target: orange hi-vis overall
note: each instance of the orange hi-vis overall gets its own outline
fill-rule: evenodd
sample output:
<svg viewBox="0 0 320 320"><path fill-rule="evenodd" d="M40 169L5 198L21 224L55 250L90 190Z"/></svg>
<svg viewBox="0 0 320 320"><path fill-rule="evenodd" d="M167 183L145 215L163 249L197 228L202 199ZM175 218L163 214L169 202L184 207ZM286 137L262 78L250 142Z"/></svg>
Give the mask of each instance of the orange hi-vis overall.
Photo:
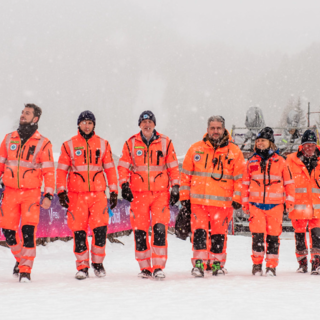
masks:
<svg viewBox="0 0 320 320"><path fill-rule="evenodd" d="M102 263L105 256L105 250L107 227L109 220L107 204L107 199L105 192L107 186L104 172L108 180L108 185L110 192L117 192L117 176L110 145L107 141L94 134L91 138L87 140L78 133L78 135L63 143L58 163L57 174L57 187L58 193L68 190L69 203L68 214L68 225L74 234L74 252L76 256L76 265L78 270L89 267L89 248L87 240L88 224L93 232L93 237L91 251L92 263Z"/></svg>
<svg viewBox="0 0 320 320"><path fill-rule="evenodd" d="M244 165L244 160L242 152L235 144L228 140L219 147L215 149L210 142L206 133L202 140L192 145L189 149L184 160L181 175L180 201L185 200L191 200L191 221L193 252L192 265L198 258L210 264L214 261L220 261L221 266L224 266L226 259L226 253L227 231L229 223L232 218L232 200L241 203L241 184ZM211 228L211 237L209 234L209 221Z"/></svg>
<svg viewBox="0 0 320 320"><path fill-rule="evenodd" d="M118 165L119 181L120 187L124 182L129 182L134 198L131 204L131 223L135 236L135 257L139 264L141 270L146 269L152 272L153 269L164 268L167 260L167 230L170 219L169 196L169 186L180 185L180 178L177 158L175 152L172 142L169 138L157 132L155 138L148 147L144 142L139 132L125 142L120 160ZM152 238L150 247L148 232L150 224L150 213L151 211L152 229Z"/></svg>
<svg viewBox="0 0 320 320"><path fill-rule="evenodd" d="M290 171L283 158L275 152L267 161L263 162L261 157L255 153L250 159L248 159L242 182L242 204L250 211L249 226L252 236L252 260L254 264L262 264L265 254L265 243L267 244L266 253L266 266L276 268L279 262L279 250L280 242L279 237L282 232L282 222L284 206L283 204L286 203L287 208L292 207L294 202L295 192L294 181ZM267 210L261 208L269 207Z"/></svg>
<svg viewBox="0 0 320 320"><path fill-rule="evenodd" d="M0 226L3 230L7 242L15 258L19 263L19 271L30 273L32 268L34 259L36 255L36 231L39 221L41 188L43 180L45 184L44 193L54 194L55 179L52 146L49 140L43 136L37 131L31 136L21 148L21 140L17 131L7 134L0 147L0 175L5 186L2 203L0 210ZM20 240L18 231L21 218L22 241Z"/></svg>
<svg viewBox="0 0 320 320"><path fill-rule="evenodd" d="M310 175L304 163L299 159L298 154L299 150L301 152L302 147L300 145L298 152L288 155L287 160L287 164L291 171L295 184L295 197L294 210L289 214L295 231L296 251L297 260L299 261L308 256L308 248L306 236L306 228L308 224L309 234L311 261L315 255L320 255L320 158L319 156L317 165ZM320 148L318 147L317 153L320 154Z"/></svg>

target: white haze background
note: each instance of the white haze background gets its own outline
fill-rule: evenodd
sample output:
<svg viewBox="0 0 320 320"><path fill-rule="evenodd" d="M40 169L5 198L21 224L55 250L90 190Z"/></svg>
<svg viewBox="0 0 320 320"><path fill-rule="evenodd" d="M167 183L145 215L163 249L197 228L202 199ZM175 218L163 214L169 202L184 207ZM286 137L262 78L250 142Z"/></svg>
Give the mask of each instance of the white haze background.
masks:
<svg viewBox="0 0 320 320"><path fill-rule="evenodd" d="M267 125L276 126L289 99L301 97L302 106L307 113L307 101L311 102L312 111L318 111L320 103L320 25L319 14L320 4L319 0L301 1L262 1L244 0L240 1L134 0L110 0L106 1L60 0L2 0L0 11L0 92L1 99L0 140L7 133L16 129L20 113L25 103L36 103L44 110L40 125L40 132L52 141L54 152L58 152L62 142L76 134L76 120L81 111L88 109L94 112L97 118L96 133L110 141L114 153L120 154L124 141L139 130L137 126L138 116L143 110L150 109L155 113L157 120L157 129L172 138L178 155L184 154L191 143L200 140L206 129L206 120L210 115L219 114L225 116L228 129L234 124L244 126L246 109L257 104L263 110Z"/></svg>

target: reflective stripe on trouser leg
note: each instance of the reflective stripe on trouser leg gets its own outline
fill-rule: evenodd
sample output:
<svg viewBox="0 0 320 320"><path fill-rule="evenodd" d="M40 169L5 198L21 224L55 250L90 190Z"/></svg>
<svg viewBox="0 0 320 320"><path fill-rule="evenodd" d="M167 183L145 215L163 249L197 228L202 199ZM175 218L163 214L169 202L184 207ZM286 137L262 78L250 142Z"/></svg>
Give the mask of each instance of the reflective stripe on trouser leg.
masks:
<svg viewBox="0 0 320 320"><path fill-rule="evenodd" d="M304 232L302 233L295 233L295 242L296 248L295 252L297 260L298 261L299 261L305 258L308 254L308 250L306 238L306 233Z"/></svg>
<svg viewBox="0 0 320 320"><path fill-rule="evenodd" d="M267 235L266 240L267 245L266 258L266 267L273 267L273 268L277 267L277 266L279 262L279 251L280 241L278 236L275 236Z"/></svg>
<svg viewBox="0 0 320 320"><path fill-rule="evenodd" d="M91 255L92 263L103 263L105 256L105 246L102 247L96 246L92 244L91 247Z"/></svg>
<svg viewBox="0 0 320 320"><path fill-rule="evenodd" d="M77 270L80 270L84 268L89 268L89 250L87 250L81 253L77 253L75 252L76 259L76 264Z"/></svg>
<svg viewBox="0 0 320 320"><path fill-rule="evenodd" d="M225 265L226 261L227 254L225 253L218 253L220 254L209 252L209 256L210 264L215 261L219 261L222 268Z"/></svg>
<svg viewBox="0 0 320 320"><path fill-rule="evenodd" d="M141 270L144 269L149 269L147 270L151 271L151 255L152 257L151 250L149 249L142 251L135 251L135 257L138 263Z"/></svg>
<svg viewBox="0 0 320 320"><path fill-rule="evenodd" d="M262 252L257 252L252 250L252 254L251 257L254 264L261 264L263 263L264 255L266 253Z"/></svg>
<svg viewBox="0 0 320 320"><path fill-rule="evenodd" d="M252 233L252 253L251 257L254 264L262 264L264 258L265 250L265 246L264 241L265 241L264 237L265 237L264 233Z"/></svg>
<svg viewBox="0 0 320 320"><path fill-rule="evenodd" d="M30 273L32 268L34 259L36 255L36 248L32 248L22 247L20 254L20 258L19 269L20 272L25 272Z"/></svg>
<svg viewBox="0 0 320 320"><path fill-rule="evenodd" d="M200 259L204 262L208 262L206 261L209 260L209 256L207 250L203 251L197 250L193 250L193 259L192 257L191 261L194 268L196 260Z"/></svg>
<svg viewBox="0 0 320 320"><path fill-rule="evenodd" d="M13 246L9 246L13 255L14 255L15 259L20 263L21 255L21 251L22 247L21 240L19 244L18 242L18 244Z"/></svg>
<svg viewBox="0 0 320 320"><path fill-rule="evenodd" d="M153 225L152 245L151 243L152 255L152 261L153 269L156 269L161 268L161 269L165 268L166 263L167 259L167 249L166 245L167 231L166 232L167 226L162 223L157 223Z"/></svg>

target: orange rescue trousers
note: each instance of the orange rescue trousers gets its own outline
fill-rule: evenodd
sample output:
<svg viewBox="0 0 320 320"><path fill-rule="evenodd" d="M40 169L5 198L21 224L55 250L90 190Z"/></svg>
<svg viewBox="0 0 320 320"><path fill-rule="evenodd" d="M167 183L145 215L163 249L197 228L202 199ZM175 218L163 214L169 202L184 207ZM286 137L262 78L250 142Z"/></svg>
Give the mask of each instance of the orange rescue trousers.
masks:
<svg viewBox="0 0 320 320"><path fill-rule="evenodd" d="M266 263L266 267L277 267L279 262L279 251L280 241L279 237L282 232L282 223L284 207L282 203L269 210L262 210L253 205L250 204L249 208L250 214L249 223L249 227L252 234L252 255L251 257L254 264L262 264L264 257L266 251ZM265 251L265 242L266 244L266 249Z"/></svg>
<svg viewBox="0 0 320 320"><path fill-rule="evenodd" d="M320 255L320 219L292 219L292 223L295 233L296 252L296 256L298 261L302 260L303 258L307 258L308 252L308 247L306 235L306 228L308 224L309 236L310 247L311 259L310 261L311 263L315 255Z"/></svg>
<svg viewBox="0 0 320 320"><path fill-rule="evenodd" d="M93 232L93 235L91 249L91 255L92 263L102 263L105 257L105 251L107 228L109 217L107 203L107 198L104 192L81 192L80 193L70 192L68 194L70 202L69 207L67 211L69 228L73 231L74 237L74 251L76 258L76 266L78 270L90 267L89 260L89 247L87 237L88 224Z"/></svg>
<svg viewBox="0 0 320 320"><path fill-rule="evenodd" d="M233 211L233 207L221 207L192 204L191 207L191 227L192 233L193 255L191 261L194 267L196 259L200 259L211 265L215 261L219 261L222 267L225 265L226 261L227 238L228 226L232 218ZM211 228L211 232L209 235L209 222Z"/></svg>
<svg viewBox="0 0 320 320"><path fill-rule="evenodd" d="M131 224L134 231L135 247L135 257L139 264L141 270L146 269L151 272L157 268L164 269L167 261L167 230L170 219L169 198L170 196L168 191L160 192L144 191L146 192L133 192L134 198L133 202L131 203L130 218ZM148 232L150 225L150 219L151 217L152 234L150 247Z"/></svg>
<svg viewBox="0 0 320 320"><path fill-rule="evenodd" d="M12 252L15 258L19 263L19 271L21 272L31 273L34 259L36 255L36 236L35 236L40 214L40 201L41 193L40 188L30 189L15 189L6 187L4 191L4 196L2 201L2 205L0 209L0 226L6 239L6 241ZM22 240L19 236L18 231L20 223L21 218L21 222Z"/></svg>

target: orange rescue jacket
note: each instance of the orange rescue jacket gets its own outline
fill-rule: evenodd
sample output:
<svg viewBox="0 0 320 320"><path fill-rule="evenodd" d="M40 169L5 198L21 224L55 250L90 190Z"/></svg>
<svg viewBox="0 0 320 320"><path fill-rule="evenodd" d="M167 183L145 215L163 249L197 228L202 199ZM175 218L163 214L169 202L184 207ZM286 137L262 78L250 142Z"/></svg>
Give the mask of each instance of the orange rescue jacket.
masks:
<svg viewBox="0 0 320 320"><path fill-rule="evenodd" d="M27 188L25 189L41 188L43 179L44 177L45 186L44 193L54 194L55 179L54 172L54 163L51 142L37 131L31 136L21 148L21 140L17 131L7 134L2 142L0 149L0 177L3 173L2 179L5 186L17 189Z"/></svg>
<svg viewBox="0 0 320 320"><path fill-rule="evenodd" d="M59 158L57 172L57 192L59 193L67 190L73 192L105 191L106 187L106 180L104 175L104 171L107 177L110 192L114 192L118 193L117 186L117 176L110 145L107 140L105 140L94 134L91 138L87 140L78 132L78 135L74 136L68 141L64 142L61 148L61 154ZM67 175L68 177L68 186L67 183Z"/></svg>
<svg viewBox="0 0 320 320"><path fill-rule="evenodd" d="M242 203L245 204L249 202L252 202L264 204L281 204L285 203L289 206L293 206L294 200L295 198L294 181L284 158L275 153L265 162L265 169L262 169L261 164L261 158L259 155L255 154L247 161L242 183Z"/></svg>
<svg viewBox="0 0 320 320"><path fill-rule="evenodd" d="M185 157L181 174L180 200L190 200L192 204L207 205L221 207L230 207L233 200L241 204L241 184L244 165L244 157L238 146L231 142L229 133L227 132L229 139L219 147L216 150L209 141L205 133L203 140L192 145L189 149Z"/></svg>
<svg viewBox="0 0 320 320"><path fill-rule="evenodd" d="M295 199L294 210L288 215L292 219L307 219L320 218L320 157L318 157L318 163L315 169L311 173L311 177L308 171L303 162L297 156L298 152L296 152L287 156L287 164L291 171L295 184ZM300 146L299 151L303 148ZM320 151L319 147L316 148Z"/></svg>
<svg viewBox="0 0 320 320"><path fill-rule="evenodd" d="M120 186L126 182L130 182L130 187L132 191L168 191L170 185L180 185L180 179L178 163L175 151L172 142L169 138L155 131L156 139L152 141L149 147L144 143L140 134L138 133L125 142L120 160L118 165L119 181Z"/></svg>

